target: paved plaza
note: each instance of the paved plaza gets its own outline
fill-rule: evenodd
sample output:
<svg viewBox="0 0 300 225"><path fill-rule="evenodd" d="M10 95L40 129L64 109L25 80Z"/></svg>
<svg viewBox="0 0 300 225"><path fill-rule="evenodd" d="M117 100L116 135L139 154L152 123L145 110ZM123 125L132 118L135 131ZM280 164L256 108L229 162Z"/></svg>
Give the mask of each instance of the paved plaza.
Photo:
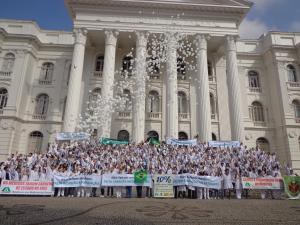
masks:
<svg viewBox="0 0 300 225"><path fill-rule="evenodd" d="M202 200L185 200L135 199L71 198L10 197L0 197L0 225L41 225L45 224L79 225L103 225L107 224L126 225L167 225L176 224L180 225L197 224L222 225L266 225L270 224L299 225L300 217L300 201L278 200L210 200L206 201Z"/></svg>

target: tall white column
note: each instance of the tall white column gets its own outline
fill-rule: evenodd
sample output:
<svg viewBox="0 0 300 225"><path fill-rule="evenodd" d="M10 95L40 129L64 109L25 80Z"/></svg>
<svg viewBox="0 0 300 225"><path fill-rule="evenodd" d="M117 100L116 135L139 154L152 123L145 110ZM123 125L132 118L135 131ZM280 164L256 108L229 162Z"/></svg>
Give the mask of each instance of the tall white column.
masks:
<svg viewBox="0 0 300 225"><path fill-rule="evenodd" d="M136 32L136 59L135 64L136 68L135 79L134 89L133 108L133 125L132 129L133 137L133 142L138 143L144 141L145 125L145 107L146 87L145 83L146 75L146 61L148 33L146 32Z"/></svg>
<svg viewBox="0 0 300 225"><path fill-rule="evenodd" d="M87 30L83 29L74 29L75 38L75 42L73 56L71 69L70 74L68 90L67 100L64 119L63 130L65 132L75 132L77 124L77 120L79 115L81 88L82 77L84 61L85 50L85 46L87 37Z"/></svg>
<svg viewBox="0 0 300 225"><path fill-rule="evenodd" d="M226 60L227 68L227 78L228 90L229 104L230 114L231 132L232 140L240 141L244 141L244 129L243 118L241 98L240 85L239 78L237 61L236 46L236 36L226 36L226 48L227 56Z"/></svg>
<svg viewBox="0 0 300 225"><path fill-rule="evenodd" d="M103 116L104 118L101 135L104 137L110 138L111 136L111 128L112 114L110 104L111 103L113 99L114 89L113 90L114 84L115 62L116 55L116 51L117 37L119 33L116 31L110 30L106 30L105 33L105 54L104 58L103 77L102 96L107 99L106 100L107 104L106 104L102 107L105 107Z"/></svg>
<svg viewBox="0 0 300 225"><path fill-rule="evenodd" d="M178 138L178 104L177 71L177 41L174 33L169 33L168 35L167 58L166 67L167 65L167 80L166 84L167 102L167 129L166 136L170 138Z"/></svg>
<svg viewBox="0 0 300 225"><path fill-rule="evenodd" d="M199 137L200 141L205 142L210 141L212 137L211 118L211 109L210 104L209 85L208 75L207 52L207 41L209 37L208 35L200 34L196 36L196 40L198 45L197 60L197 75L196 79L197 83L197 91L196 89L197 97L197 132L199 133Z"/></svg>

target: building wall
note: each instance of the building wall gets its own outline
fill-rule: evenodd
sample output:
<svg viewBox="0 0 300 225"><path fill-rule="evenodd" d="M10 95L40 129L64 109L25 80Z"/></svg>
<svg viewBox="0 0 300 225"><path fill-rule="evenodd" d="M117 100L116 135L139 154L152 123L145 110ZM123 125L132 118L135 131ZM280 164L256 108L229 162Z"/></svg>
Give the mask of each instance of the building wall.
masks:
<svg viewBox="0 0 300 225"><path fill-rule="evenodd" d="M69 69L71 64L74 40L72 34L67 32L41 31L34 22L0 20L0 71L6 53L12 52L16 57L13 72L10 77L0 76L0 88L7 88L9 95L7 105L0 117L0 159L4 159L8 154L16 152L28 153L27 147L30 133L34 131L39 131L43 133L43 149L46 149L48 143L54 141L56 133L61 131L62 127L64 102L67 95ZM245 127L245 144L252 147L256 147L256 140L263 137L269 141L271 151L275 151L279 156L282 162L290 162L294 168L300 170L300 149L299 145L300 125L295 119L294 111L291 105L293 100L300 99L300 86L291 88L288 84L286 65L290 64L294 65L297 71L298 78L300 81L299 54L299 47L295 47L300 41L300 34L274 32L263 36L258 40L239 40L237 44L238 53L239 78L243 104L243 115ZM215 81L210 83L210 92L215 96L216 104L216 116L212 121L212 130L218 140L231 140L228 100L228 89L226 75L226 59L222 42L216 50L209 50L208 57L213 63ZM86 109L89 91L102 86L102 79L94 76L95 57L104 53L104 43L100 44L88 43L86 48L84 68L82 83L81 96L82 113ZM155 120L146 119L145 126L145 139L149 131L157 131L161 139L165 139L166 131L166 72L162 71L161 79L147 81L147 93L152 90L157 90L162 97L161 101L162 114L161 119ZM195 137L198 133L195 125L197 101L196 97L195 74L189 71L190 80L178 82L178 90L186 93L189 100L190 119L179 121L179 131L183 131L191 138ZM45 120L33 119L35 104L35 97L41 93L46 93L50 98L48 114ZM113 116L111 138L117 138L119 130L127 130L132 137L132 118L120 118L117 112ZM248 108L254 101L258 101L263 105L265 112L265 124L256 125L250 118ZM41 68L44 62L50 62L54 63L53 83L49 85L39 85L39 79ZM248 74L251 69L258 72L262 92L254 92L249 91ZM117 48L116 59L116 71L122 67L122 58L135 46L132 42ZM115 80L122 79L116 75Z"/></svg>

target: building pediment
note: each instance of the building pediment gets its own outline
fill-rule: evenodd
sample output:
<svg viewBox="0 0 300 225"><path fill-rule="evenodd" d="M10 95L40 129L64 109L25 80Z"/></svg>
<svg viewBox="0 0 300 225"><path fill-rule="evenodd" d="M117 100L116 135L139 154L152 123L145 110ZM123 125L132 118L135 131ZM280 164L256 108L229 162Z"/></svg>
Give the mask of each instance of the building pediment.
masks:
<svg viewBox="0 0 300 225"><path fill-rule="evenodd" d="M108 4L122 4L126 3L131 4L144 4L159 5L163 4L171 6L173 5L198 6L211 6L236 7L249 8L254 4L249 1L245 0L65 0L67 4L71 4L69 3L76 4Z"/></svg>
<svg viewBox="0 0 300 225"><path fill-rule="evenodd" d="M74 15L74 7L77 7L85 5L90 5L99 6L103 5L108 6L106 5L115 6L134 6L146 8L161 8L178 9L211 10L227 10L229 9L234 12L238 11L242 13L247 13L253 4L246 0L65 0L66 5L70 9L72 14Z"/></svg>
<svg viewBox="0 0 300 225"><path fill-rule="evenodd" d="M185 29L184 33L207 32L221 36L224 34L237 34L238 27L252 6L251 2L244 0L65 0L66 5L74 22L74 27L84 27L91 30L98 30L111 28L124 31L129 31L135 29L145 29L154 32L160 32L164 26L168 26L171 30L170 25L175 27L173 30L178 30L178 24ZM172 21L173 15L184 15L182 18L178 18L176 22Z"/></svg>

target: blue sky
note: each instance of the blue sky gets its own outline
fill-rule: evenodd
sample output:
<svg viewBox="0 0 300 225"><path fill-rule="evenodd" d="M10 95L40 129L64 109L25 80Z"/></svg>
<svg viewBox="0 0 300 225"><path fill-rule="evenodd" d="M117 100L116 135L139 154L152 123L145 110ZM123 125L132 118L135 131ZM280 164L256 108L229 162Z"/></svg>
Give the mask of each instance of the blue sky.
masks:
<svg viewBox="0 0 300 225"><path fill-rule="evenodd" d="M247 38L255 38L259 36L263 33L269 30L294 31L300 31L300 0L251 0L256 3L244 22L242 23L240 31L242 37ZM41 28L45 29L64 30L72 30L72 22L64 5L64 0L1 0L0 9L0 18L14 19L33 20L37 21Z"/></svg>

